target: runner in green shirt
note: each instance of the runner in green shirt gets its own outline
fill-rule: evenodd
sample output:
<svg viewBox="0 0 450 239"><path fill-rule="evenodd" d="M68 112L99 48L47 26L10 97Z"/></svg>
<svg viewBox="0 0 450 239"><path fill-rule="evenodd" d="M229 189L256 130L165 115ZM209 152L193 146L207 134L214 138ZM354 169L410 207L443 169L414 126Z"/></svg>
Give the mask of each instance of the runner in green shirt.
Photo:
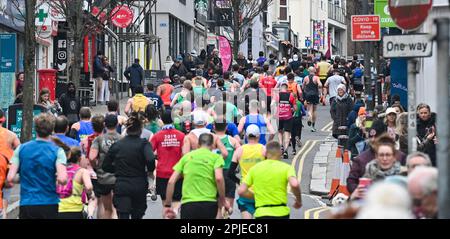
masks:
<svg viewBox="0 0 450 239"><path fill-rule="evenodd" d="M256 219L288 219L290 214L290 209L287 205L287 184L291 186L292 192L295 196L296 200L293 206L295 209L299 209L302 205L301 198L301 192L299 183L296 177L294 168L280 160L281 156L281 148L279 142L271 141L266 146L266 155L267 159L257 164L250 169L244 181L241 185L238 191L239 195L245 197L254 197L256 209L255 216ZM253 188L253 193L249 190L249 186Z"/></svg>
<svg viewBox="0 0 450 239"><path fill-rule="evenodd" d="M227 123L224 118L220 118L215 121L214 128L216 134L224 145L228 152L228 157L225 159L224 172L223 171L225 182L225 193L226 199L230 205L231 209L233 206L236 190L236 185L233 180L228 177L228 171L230 167L234 153L241 146L239 141L225 133L227 128ZM220 151L218 153L220 156Z"/></svg>
<svg viewBox="0 0 450 239"><path fill-rule="evenodd" d="M225 198L225 186L223 173L224 159L219 155L212 152L214 137L209 133L205 133L200 135L198 143L200 148L184 155L174 167L174 172L169 180L167 188L164 214L165 218L174 218L176 215L172 208L172 199L175 183L182 177L184 178L183 182L182 191L181 219L215 219L218 213L218 209L224 207L228 212L231 208ZM217 194L219 195L217 201Z"/></svg>

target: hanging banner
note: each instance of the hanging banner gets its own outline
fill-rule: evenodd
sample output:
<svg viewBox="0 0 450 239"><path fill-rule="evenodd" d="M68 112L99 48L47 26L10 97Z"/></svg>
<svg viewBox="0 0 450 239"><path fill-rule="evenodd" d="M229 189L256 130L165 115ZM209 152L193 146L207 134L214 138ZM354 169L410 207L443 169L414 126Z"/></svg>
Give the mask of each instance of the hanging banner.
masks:
<svg viewBox="0 0 450 239"><path fill-rule="evenodd" d="M17 37L15 33L5 33L0 35L0 108L5 109L14 102L15 90L15 83L16 61Z"/></svg>
<svg viewBox="0 0 450 239"><path fill-rule="evenodd" d="M224 72L228 71L230 66L231 66L232 60L232 50L231 45L227 38L223 36L220 36L218 37L219 41L219 51L221 58L223 66L223 72Z"/></svg>

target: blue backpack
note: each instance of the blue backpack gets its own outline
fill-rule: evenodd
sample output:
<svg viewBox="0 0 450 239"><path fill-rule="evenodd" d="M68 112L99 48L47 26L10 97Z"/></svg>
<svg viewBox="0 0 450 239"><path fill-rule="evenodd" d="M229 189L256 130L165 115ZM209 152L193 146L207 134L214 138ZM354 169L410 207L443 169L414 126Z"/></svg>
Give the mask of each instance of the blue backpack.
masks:
<svg viewBox="0 0 450 239"><path fill-rule="evenodd" d="M355 68L354 73L354 78L360 78L362 77L364 73L362 69L358 67L359 68Z"/></svg>

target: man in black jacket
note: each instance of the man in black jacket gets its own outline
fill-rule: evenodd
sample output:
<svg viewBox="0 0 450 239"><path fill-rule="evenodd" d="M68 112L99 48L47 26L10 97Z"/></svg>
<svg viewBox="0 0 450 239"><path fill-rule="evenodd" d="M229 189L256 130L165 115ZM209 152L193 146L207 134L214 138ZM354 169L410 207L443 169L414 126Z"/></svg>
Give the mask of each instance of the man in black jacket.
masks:
<svg viewBox="0 0 450 239"><path fill-rule="evenodd" d="M79 120L79 114L81 106L81 102L79 97L77 96L76 92L76 88L74 84L75 83L70 82L69 84L68 82L68 88L67 93L62 94L60 97L59 102L63 110L63 116L64 114L67 118L69 122L69 129L73 123L80 121Z"/></svg>
<svg viewBox="0 0 450 239"><path fill-rule="evenodd" d="M175 62L172 66L169 71L169 76L172 81L174 81L174 76L177 75L181 77L181 76L185 76L188 71L182 62L183 60L184 59L180 56L178 56Z"/></svg>
<svg viewBox="0 0 450 239"><path fill-rule="evenodd" d="M136 95L135 94L135 91L138 86L142 86L143 84L144 77L144 73L143 69L140 65L139 63L139 59L135 59L134 63L129 67L125 70L124 75L130 83L130 87L132 91L132 96Z"/></svg>

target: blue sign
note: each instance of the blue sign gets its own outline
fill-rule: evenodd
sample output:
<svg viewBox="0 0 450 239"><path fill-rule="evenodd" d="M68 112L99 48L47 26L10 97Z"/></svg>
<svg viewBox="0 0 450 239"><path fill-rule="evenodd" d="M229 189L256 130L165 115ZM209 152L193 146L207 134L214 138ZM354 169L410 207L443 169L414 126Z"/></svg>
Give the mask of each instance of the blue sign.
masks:
<svg viewBox="0 0 450 239"><path fill-rule="evenodd" d="M305 45L308 49L311 45L311 40L307 39L306 41L305 39Z"/></svg>
<svg viewBox="0 0 450 239"><path fill-rule="evenodd" d="M0 33L0 72L16 72L16 42L17 42L15 33L5 33L7 34L2 33L1 35Z"/></svg>
<svg viewBox="0 0 450 239"><path fill-rule="evenodd" d="M7 33L5 34L0 34L0 108L6 108L14 102L15 90L15 83L16 61L16 33Z"/></svg>
<svg viewBox="0 0 450 239"><path fill-rule="evenodd" d="M391 71L391 97L394 95L399 95L400 97L401 104L406 110L408 107L408 85L407 64L407 60L405 59L393 58L395 59L391 59L391 63L390 67Z"/></svg>

